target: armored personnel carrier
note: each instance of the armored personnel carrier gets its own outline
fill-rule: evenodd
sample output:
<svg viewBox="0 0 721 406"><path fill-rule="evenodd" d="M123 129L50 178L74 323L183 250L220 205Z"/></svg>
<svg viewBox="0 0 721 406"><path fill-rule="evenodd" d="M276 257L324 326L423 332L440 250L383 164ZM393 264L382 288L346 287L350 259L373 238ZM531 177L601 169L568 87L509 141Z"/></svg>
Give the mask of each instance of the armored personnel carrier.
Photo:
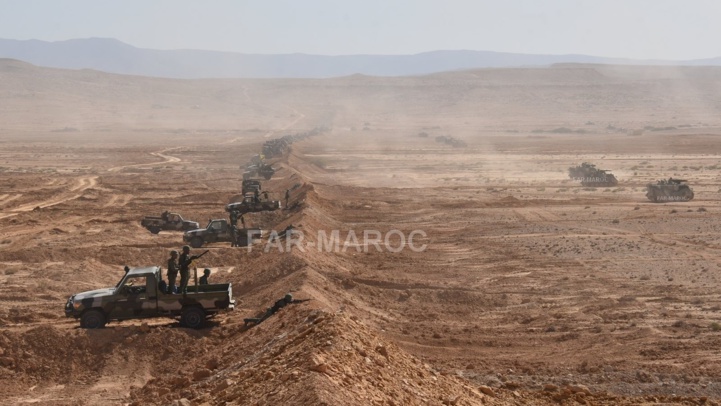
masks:
<svg viewBox="0 0 721 406"><path fill-rule="evenodd" d="M664 179L660 180L655 183L651 183L647 184L647 191L646 196L650 201L663 203L664 202L689 201L693 199L694 193L688 184L686 180L670 178L668 180Z"/></svg>
<svg viewBox="0 0 721 406"><path fill-rule="evenodd" d="M599 169L593 164L585 162L581 164L581 165L569 168L569 177L574 180L580 181L582 186L595 187L607 187L616 186L618 182L614 175L605 170Z"/></svg>

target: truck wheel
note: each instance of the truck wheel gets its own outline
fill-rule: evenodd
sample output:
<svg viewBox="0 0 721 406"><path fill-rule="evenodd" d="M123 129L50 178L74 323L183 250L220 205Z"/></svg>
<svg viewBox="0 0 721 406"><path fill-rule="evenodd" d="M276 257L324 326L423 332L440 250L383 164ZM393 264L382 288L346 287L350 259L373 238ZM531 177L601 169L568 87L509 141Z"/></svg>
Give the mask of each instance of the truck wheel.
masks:
<svg viewBox="0 0 721 406"><path fill-rule="evenodd" d="M82 315L80 320L80 324L82 328L91 329L103 328L106 323L106 319L103 313L98 310L92 309L87 311Z"/></svg>
<svg viewBox="0 0 721 406"><path fill-rule="evenodd" d="M183 309L180 321L183 326L191 328L197 329L201 328L205 320L205 313L201 308L197 307L189 307L184 309Z"/></svg>
<svg viewBox="0 0 721 406"><path fill-rule="evenodd" d="M202 238L200 237L193 237L190 242L190 246L194 248L200 248L202 247L204 242Z"/></svg>
<svg viewBox="0 0 721 406"><path fill-rule="evenodd" d="M161 231L159 227L150 227L149 230L152 234L157 234Z"/></svg>

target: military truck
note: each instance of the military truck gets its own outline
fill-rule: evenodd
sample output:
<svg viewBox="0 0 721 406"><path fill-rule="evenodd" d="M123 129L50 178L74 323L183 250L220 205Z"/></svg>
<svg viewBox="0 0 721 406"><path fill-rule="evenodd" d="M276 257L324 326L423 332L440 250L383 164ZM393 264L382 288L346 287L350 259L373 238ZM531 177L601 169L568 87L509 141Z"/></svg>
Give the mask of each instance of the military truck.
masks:
<svg viewBox="0 0 721 406"><path fill-rule="evenodd" d="M158 234L161 230L184 231L191 230L199 228L199 223L194 221L184 220L178 213L172 213L165 211L159 217L151 216L146 216L141 221L141 225L154 234Z"/></svg>
<svg viewBox="0 0 721 406"><path fill-rule="evenodd" d="M666 202L689 201L694 198L694 193L688 184L686 180L670 178L668 180L664 179L660 180L655 183L651 183L647 184L647 190L646 197L653 202Z"/></svg>
<svg viewBox="0 0 721 406"><path fill-rule="evenodd" d="M227 220L223 219L210 220L206 228L201 228L185 232L182 239L193 248L200 248L205 244L217 242L231 242L231 244L239 246L246 246L251 245L256 238L260 238L262 233L261 228L237 228L230 225Z"/></svg>
<svg viewBox="0 0 721 406"><path fill-rule="evenodd" d="M257 190L259 194L262 189L261 181L257 179L244 179L242 182L242 195L246 196L246 194L250 193L254 195Z"/></svg>
<svg viewBox="0 0 721 406"><path fill-rule="evenodd" d="M257 170L258 175L266 179L266 180L270 180L274 174L275 173L275 169L269 164L263 164L258 167L258 172Z"/></svg>
<svg viewBox="0 0 721 406"><path fill-rule="evenodd" d="M275 172L275 170L272 165L263 163L258 165L254 164L248 165L243 173L243 180L251 179L257 176L261 177L267 180L271 179Z"/></svg>
<svg viewBox="0 0 721 406"><path fill-rule="evenodd" d="M221 311L234 309L235 301L232 297L232 287L230 283L188 286L186 294L168 294L158 285L162 278L162 269L156 266L129 269L116 286L73 294L65 303L65 315L80 320L80 327L90 329L102 328L110 321L161 317L180 318L181 325L192 328L201 328L207 319Z"/></svg>
<svg viewBox="0 0 721 406"><path fill-rule="evenodd" d="M580 181L582 186L591 187L607 187L616 186L618 182L614 175L605 170L599 169L593 164L584 162L580 165L575 167L570 167L568 171L570 179Z"/></svg>
<svg viewBox="0 0 721 406"><path fill-rule="evenodd" d="M253 194L248 194L244 195L244 196L242 201L228 204L225 209L228 212L236 211L239 214L243 214L252 212L271 211L277 210L281 208L281 201L265 200L259 199Z"/></svg>

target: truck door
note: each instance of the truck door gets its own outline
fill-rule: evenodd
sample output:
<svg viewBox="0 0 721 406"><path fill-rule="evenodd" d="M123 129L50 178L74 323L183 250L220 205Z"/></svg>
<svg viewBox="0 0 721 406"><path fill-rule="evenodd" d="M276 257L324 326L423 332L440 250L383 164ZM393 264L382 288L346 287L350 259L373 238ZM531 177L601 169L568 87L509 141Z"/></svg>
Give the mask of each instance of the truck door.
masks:
<svg viewBox="0 0 721 406"><path fill-rule="evenodd" d="M181 220L179 215L178 214L174 214L170 216L170 222L173 229L177 230L181 230L182 228L182 220Z"/></svg>
<svg viewBox="0 0 721 406"><path fill-rule="evenodd" d="M150 299L148 295L156 296L154 278L145 276L133 276L129 277L125 280L125 284L117 289L112 308L108 311L111 319L126 319L144 317L150 315L150 309L154 309L156 305L156 298ZM153 285L153 291L148 290L149 285ZM148 280L152 278L152 281Z"/></svg>
<svg viewBox="0 0 721 406"><path fill-rule="evenodd" d="M221 235L223 231L223 223L219 221L215 221L210 224L209 228L210 233L208 233L208 237L207 241L210 242L214 242L220 240Z"/></svg>
<svg viewBox="0 0 721 406"><path fill-rule="evenodd" d="M233 241L233 234L232 236L233 228L228 224L224 224L224 226L220 232L218 234L218 241Z"/></svg>

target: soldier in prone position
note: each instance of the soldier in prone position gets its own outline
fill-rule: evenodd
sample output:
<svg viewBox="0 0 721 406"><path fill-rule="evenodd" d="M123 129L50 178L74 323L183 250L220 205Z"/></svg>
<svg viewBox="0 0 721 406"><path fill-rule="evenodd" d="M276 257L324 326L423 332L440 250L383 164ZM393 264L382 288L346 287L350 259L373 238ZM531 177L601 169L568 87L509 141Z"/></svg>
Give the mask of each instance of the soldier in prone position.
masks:
<svg viewBox="0 0 721 406"><path fill-rule="evenodd" d="M253 318L245 318L243 323L247 326L249 324L258 324L265 320L274 314L282 308L289 304L293 304L306 302L312 299L293 299L292 295L289 293L282 298L276 301L274 305L266 310L266 311L261 317Z"/></svg>

